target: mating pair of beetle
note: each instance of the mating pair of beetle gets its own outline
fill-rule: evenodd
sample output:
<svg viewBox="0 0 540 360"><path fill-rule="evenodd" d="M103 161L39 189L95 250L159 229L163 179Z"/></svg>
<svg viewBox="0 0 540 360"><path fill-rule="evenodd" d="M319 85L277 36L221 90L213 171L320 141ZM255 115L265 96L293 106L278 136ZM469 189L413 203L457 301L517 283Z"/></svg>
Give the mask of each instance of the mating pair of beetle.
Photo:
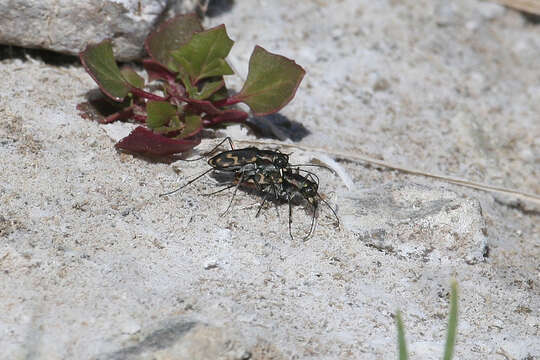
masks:
<svg viewBox="0 0 540 360"><path fill-rule="evenodd" d="M312 207L313 213L310 230L303 240L307 240L312 235L315 225L315 221L319 200L327 205L337 220L339 226L339 218L334 210L318 193L319 179L314 173L301 169L300 166L312 166L325 167L311 164L303 165L289 165L289 156L278 151L268 150L251 147L240 149L234 149L231 139L227 137L206 155L211 154L227 140L231 148L212 157L207 161L211 168L188 182L180 188L159 196L169 195L182 189L212 171L230 173L234 175L233 181L224 188L207 195L212 195L234 187L235 189L226 212L230 209L237 190L240 186L254 188L264 196L257 212L257 217L268 198L272 197L276 200L287 201L289 208L289 233L292 239L292 209L291 202L298 196L306 200Z"/></svg>

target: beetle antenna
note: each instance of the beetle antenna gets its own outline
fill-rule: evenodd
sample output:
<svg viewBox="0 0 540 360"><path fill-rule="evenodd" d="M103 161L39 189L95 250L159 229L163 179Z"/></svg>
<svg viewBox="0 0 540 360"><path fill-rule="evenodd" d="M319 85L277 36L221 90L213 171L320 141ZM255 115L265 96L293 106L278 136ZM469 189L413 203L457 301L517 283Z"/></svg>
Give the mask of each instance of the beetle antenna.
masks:
<svg viewBox="0 0 540 360"><path fill-rule="evenodd" d="M308 167L318 167L323 168L328 170L334 174L334 175L336 174L335 170L329 167L324 165L312 164L291 164L288 166L293 167L301 167L299 166Z"/></svg>

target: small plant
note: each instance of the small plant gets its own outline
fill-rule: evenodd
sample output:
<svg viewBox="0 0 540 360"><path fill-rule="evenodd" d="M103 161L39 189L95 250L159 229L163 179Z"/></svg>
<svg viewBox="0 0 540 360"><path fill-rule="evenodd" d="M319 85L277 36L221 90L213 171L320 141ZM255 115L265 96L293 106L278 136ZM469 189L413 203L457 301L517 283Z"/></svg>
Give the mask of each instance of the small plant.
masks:
<svg viewBox="0 0 540 360"><path fill-rule="evenodd" d="M142 77L129 67L119 70L113 55L111 41L105 40L95 45L89 45L79 54L82 64L108 98L122 104L121 110L103 119L103 123L131 119L144 124L134 129L132 133L116 144L117 148L130 152L146 155L161 156L188 151L200 143L200 131L204 128L221 126L231 123L244 123L248 117L247 113L232 106L241 102L247 104L255 115L260 116L277 112L292 99L305 73L304 69L292 60L269 52L258 46L254 49L249 62L249 70L246 81L239 93L230 95L225 85L223 76L234 74L226 59L234 42L228 37L224 24L205 31L195 14L178 16L164 23L145 40L145 48L151 58L142 61L150 82L158 80L160 94L152 92Z"/></svg>
<svg viewBox="0 0 540 360"><path fill-rule="evenodd" d="M454 280L451 285L449 318L448 323L448 327L443 360L451 360L453 356L457 329L458 305L457 283ZM396 319L398 335L398 344L399 360L407 360L408 356L405 339L404 328L400 311L398 311L396 315Z"/></svg>

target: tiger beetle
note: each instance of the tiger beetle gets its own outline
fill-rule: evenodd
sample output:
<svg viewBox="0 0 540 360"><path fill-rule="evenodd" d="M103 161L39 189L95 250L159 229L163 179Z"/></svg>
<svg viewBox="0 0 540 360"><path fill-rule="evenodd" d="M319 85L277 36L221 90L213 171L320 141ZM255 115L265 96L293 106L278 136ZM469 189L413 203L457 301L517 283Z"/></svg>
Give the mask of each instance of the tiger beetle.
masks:
<svg viewBox="0 0 540 360"><path fill-rule="evenodd" d="M241 186L254 187L265 196L255 216L258 216L268 197L272 196L277 200L287 201L289 206L289 233L292 239L292 210L291 201L298 196L304 198L313 208L313 215L310 230L304 240L308 239L314 231L316 214L318 207L319 199L328 206L336 218L339 226L339 218L334 210L318 193L318 177L313 173L299 168L298 166L315 166L330 169L324 166L311 164L299 165L289 165L289 155L274 150L262 150L255 147L249 147L241 149L234 149L231 139L227 137L209 152L204 155L212 154L219 146L228 141L231 149L220 153L212 157L207 161L211 168L192 179L179 188L159 195L164 196L177 192L212 171L219 171L227 173L234 173L235 179L226 187L206 195L212 195L234 187L235 189L225 213L229 210L232 205L237 189ZM307 174L306 176L300 175L301 171Z"/></svg>
<svg viewBox="0 0 540 360"><path fill-rule="evenodd" d="M241 149L234 149L231 138L227 137L209 152L206 154L211 154L220 146L228 140L231 149L220 153L212 157L207 161L211 168L199 175L182 186L172 191L166 193L160 194L161 197L175 193L199 179L210 172L215 170L220 171L237 173L241 173L246 177L243 179L247 180L262 169L266 171L276 171L280 173L289 166L289 155L278 151L268 150L261 150L255 147L249 147Z"/></svg>
<svg viewBox="0 0 540 360"><path fill-rule="evenodd" d="M260 206L256 216L258 216L269 195L272 195L277 200L287 201L289 209L289 236L294 240L292 233L292 208L291 203L297 196L301 197L311 205L313 214L310 229L308 233L303 239L304 242L311 237L315 228L315 221L320 200L330 209L337 221L337 225L339 228L339 218L333 208L318 193L319 180L316 174L297 168L296 169L288 168L283 171L281 177L258 173L248 181L244 181L244 185L250 186L254 186L264 194L263 200ZM237 175L235 182L241 181L241 177ZM306 176L301 175L300 171L307 173Z"/></svg>

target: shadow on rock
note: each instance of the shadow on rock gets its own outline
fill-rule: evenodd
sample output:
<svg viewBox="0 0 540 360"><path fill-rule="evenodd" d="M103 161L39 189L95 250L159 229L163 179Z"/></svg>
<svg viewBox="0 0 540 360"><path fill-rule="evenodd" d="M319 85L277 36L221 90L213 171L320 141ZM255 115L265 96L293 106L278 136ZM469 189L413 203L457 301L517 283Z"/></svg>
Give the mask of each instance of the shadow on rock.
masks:
<svg viewBox="0 0 540 360"><path fill-rule="evenodd" d="M40 49L32 49L9 45L0 45L0 61L10 59L19 59L23 61L27 61L28 57L42 60L46 64L54 66L64 66L76 64L80 64L79 58L76 56L64 54L48 50Z"/></svg>
<svg viewBox="0 0 540 360"><path fill-rule="evenodd" d="M122 349L118 351L97 357L98 360L115 360L136 358L140 353L162 349L169 347L176 342L192 329L197 324L194 322L180 322L171 325L171 326L154 331L137 344Z"/></svg>
<svg viewBox="0 0 540 360"><path fill-rule="evenodd" d="M258 137L274 138L283 141L287 139L297 142L301 140L311 133L304 125L296 121L290 120L285 116L278 113L259 117L252 117L248 119L248 123Z"/></svg>
<svg viewBox="0 0 540 360"><path fill-rule="evenodd" d="M105 118L123 109L128 104L115 102L103 95L103 94L98 87L87 92L85 97L88 101L77 104L77 108L80 112L79 114L82 118L102 123Z"/></svg>
<svg viewBox="0 0 540 360"><path fill-rule="evenodd" d="M533 25L539 25L540 23L540 15L530 13L526 12L521 12L522 15L526 21Z"/></svg>
<svg viewBox="0 0 540 360"><path fill-rule="evenodd" d="M231 10L234 4L234 0L209 0L207 9L205 15L208 17L213 17L218 16L227 12Z"/></svg>

